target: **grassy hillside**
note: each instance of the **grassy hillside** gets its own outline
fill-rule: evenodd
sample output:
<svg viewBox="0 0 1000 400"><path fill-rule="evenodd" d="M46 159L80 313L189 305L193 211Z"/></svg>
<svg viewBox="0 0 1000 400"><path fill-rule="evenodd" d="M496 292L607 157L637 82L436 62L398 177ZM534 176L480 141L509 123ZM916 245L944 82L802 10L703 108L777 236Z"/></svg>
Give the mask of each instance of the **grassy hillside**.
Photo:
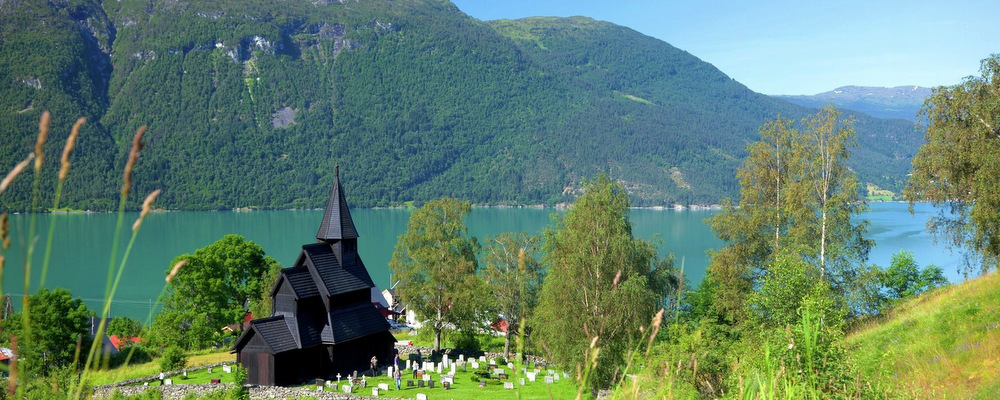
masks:
<svg viewBox="0 0 1000 400"><path fill-rule="evenodd" d="M54 160L72 121L82 115L90 119L73 160L75 172L65 187L63 203L73 209L111 209L117 180L133 132L148 124L147 147L135 170L138 194L164 188L157 204L172 209L282 208L321 207L333 178L334 165L340 164L352 206L390 206L448 196L464 197L478 204L552 204L569 201L582 180L603 171L624 184L636 205L711 204L736 195L735 169L763 121L781 115L798 120L808 109L753 92L693 55L627 28L586 18L545 18L484 22L467 16L446 0L412 0L341 2L300 0L144 1L55 0L47 2L3 2L0 10L0 165L12 166L31 149L40 111L51 110L55 118L48 159ZM899 192L922 135L906 122L881 120L858 116L859 145L851 164L863 180ZM0 207L26 210L30 197L30 180L20 180Z"/></svg>
<svg viewBox="0 0 1000 400"><path fill-rule="evenodd" d="M920 296L895 307L885 319L857 329L846 338L854 361L869 379L897 385L897 389L905 398L994 399L1000 391L1000 292L1000 274L994 273L986 276Z"/></svg>

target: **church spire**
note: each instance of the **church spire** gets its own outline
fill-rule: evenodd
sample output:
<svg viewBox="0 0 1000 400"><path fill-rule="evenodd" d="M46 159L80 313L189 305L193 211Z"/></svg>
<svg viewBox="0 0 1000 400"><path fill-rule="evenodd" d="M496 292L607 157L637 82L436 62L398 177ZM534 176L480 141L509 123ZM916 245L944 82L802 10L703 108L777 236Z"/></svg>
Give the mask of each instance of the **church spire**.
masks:
<svg viewBox="0 0 1000 400"><path fill-rule="evenodd" d="M339 163L335 168L335 178L325 210L321 224L316 237L320 241L326 241L350 239L357 239L358 235L351 216L348 204L345 197L343 187L340 182L339 173Z"/></svg>

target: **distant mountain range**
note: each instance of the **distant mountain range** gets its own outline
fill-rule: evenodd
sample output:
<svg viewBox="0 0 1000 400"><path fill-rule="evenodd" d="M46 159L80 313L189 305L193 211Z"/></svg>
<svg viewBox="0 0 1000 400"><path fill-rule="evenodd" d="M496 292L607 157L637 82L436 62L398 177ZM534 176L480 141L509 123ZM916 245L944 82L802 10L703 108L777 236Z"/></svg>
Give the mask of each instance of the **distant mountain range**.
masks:
<svg viewBox="0 0 1000 400"><path fill-rule="evenodd" d="M925 99L929 97L932 89L918 86L902 86L890 88L880 87L852 86L845 86L830 91L809 96L804 95L792 96L775 96L799 105L812 108L820 107L827 104L832 104L839 108L849 109L865 113L880 118L895 118L914 121Z"/></svg>
<svg viewBox="0 0 1000 400"><path fill-rule="evenodd" d="M135 170L136 194L164 188L157 206L173 209L314 208L323 206L337 164L352 206L391 206L449 195L484 205L553 204L571 201L582 181L603 171L625 186L636 205L710 204L739 194L735 172L763 122L779 115L797 119L816 111L754 92L689 53L625 27L581 17L483 21L465 15L447 0L347 1L313 0L147 1L51 0L0 2L0 163L8 169L32 150L41 110L52 110L54 120L40 193L52 195L62 141L78 115L89 119L73 157L74 164L62 201L76 209L113 210L130 138L139 126L148 125L147 146ZM859 144L850 162L862 180L896 192L901 189L922 136L909 122L858 115ZM31 205L31 177L21 179L0 198L0 208L23 210Z"/></svg>

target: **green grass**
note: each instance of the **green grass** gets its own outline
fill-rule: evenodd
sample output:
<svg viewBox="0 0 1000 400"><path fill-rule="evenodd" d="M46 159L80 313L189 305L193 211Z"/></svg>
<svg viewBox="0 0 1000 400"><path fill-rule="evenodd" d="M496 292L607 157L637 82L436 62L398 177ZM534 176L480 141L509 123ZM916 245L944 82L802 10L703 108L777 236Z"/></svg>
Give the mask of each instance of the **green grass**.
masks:
<svg viewBox="0 0 1000 400"><path fill-rule="evenodd" d="M890 311L885 318L855 329L846 339L854 362L870 380L896 384L899 391L909 398L993 398L1000 389L1000 275L994 273L947 288L943 288L902 303Z"/></svg>
<svg viewBox="0 0 1000 400"><path fill-rule="evenodd" d="M101 385L117 383L126 380L152 376L156 375L160 372L159 359L155 359L150 362L122 367L106 370L94 371L89 375L90 383L94 385ZM228 350L220 350L214 352L189 356L188 367L190 368L222 362L228 361L235 362L235 355L229 353ZM194 371L188 373L190 379ZM202 383L208 383L208 378Z"/></svg>

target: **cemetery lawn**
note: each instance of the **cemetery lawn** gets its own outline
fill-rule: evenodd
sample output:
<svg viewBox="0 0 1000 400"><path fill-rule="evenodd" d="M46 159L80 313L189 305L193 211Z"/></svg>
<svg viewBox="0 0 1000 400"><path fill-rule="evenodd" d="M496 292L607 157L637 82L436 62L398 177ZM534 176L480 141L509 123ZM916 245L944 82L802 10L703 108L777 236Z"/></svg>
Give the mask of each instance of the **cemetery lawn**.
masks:
<svg viewBox="0 0 1000 400"><path fill-rule="evenodd" d="M540 371L535 382L531 382L522 374L503 381L494 379L488 380L486 387L480 387L480 378L476 376L470 367L469 372L456 371L455 382L448 391L442 388L439 374L432 374L435 384L433 389L417 387L410 370L404 370L401 388L398 392L392 378L385 376L366 378L367 387L356 386L353 391L354 395L368 397L372 395L371 388L377 388L380 383L388 384L389 391L380 391L379 397L415 399L418 393L426 394L428 400L446 399L461 400L477 400L497 398L543 399L575 399L579 388L572 377L556 380L551 384L545 384L544 376L548 371ZM514 390L504 388L504 382L514 382ZM591 398L589 391L584 391L582 399ZM517 383L521 377L525 378L525 386L521 386ZM407 380L414 380L414 387L407 387ZM315 384L300 387L315 390ZM333 388L326 387L325 391L334 392Z"/></svg>

